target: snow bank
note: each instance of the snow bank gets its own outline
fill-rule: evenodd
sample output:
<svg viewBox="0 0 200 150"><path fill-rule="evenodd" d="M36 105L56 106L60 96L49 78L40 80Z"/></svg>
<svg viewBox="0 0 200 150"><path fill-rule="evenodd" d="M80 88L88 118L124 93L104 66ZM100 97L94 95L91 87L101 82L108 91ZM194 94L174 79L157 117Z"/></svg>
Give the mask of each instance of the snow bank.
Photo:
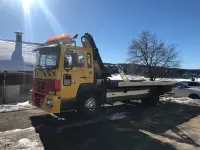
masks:
<svg viewBox="0 0 200 150"><path fill-rule="evenodd" d="M34 127L30 127L25 129L20 129L10 130L8 131L0 132L0 147L4 149L11 149L16 150L20 149L27 150L44 150L44 148L42 144L39 139L38 135L36 135Z"/></svg>
<svg viewBox="0 0 200 150"><path fill-rule="evenodd" d="M185 81L191 81L191 79L177 78L156 78L155 81L178 81L176 82ZM149 78L147 78L143 76L128 75L125 76L130 80L141 80L150 81ZM115 73L117 74L112 74L112 77L108 77L112 80L123 80L121 76L122 75ZM200 82L200 78L195 78L195 81Z"/></svg>
<svg viewBox="0 0 200 150"><path fill-rule="evenodd" d="M166 98L167 97L163 97L159 100L162 101L167 101L176 103L185 104L193 104L200 105L200 99L193 99L185 97L179 98L168 97Z"/></svg>
<svg viewBox="0 0 200 150"><path fill-rule="evenodd" d="M17 129L11 130L0 132L0 138L2 135L6 135L13 134L20 132L28 132L35 131L35 128L33 127L28 127L30 128L21 129Z"/></svg>
<svg viewBox="0 0 200 150"><path fill-rule="evenodd" d="M14 104L10 105L12 104L6 105L0 105L0 113L7 112L16 111L29 109L33 109L34 107L32 105L31 106L27 100L26 102L25 102Z"/></svg>
<svg viewBox="0 0 200 150"><path fill-rule="evenodd" d="M179 81L177 82L184 81L191 81L191 79L177 78L156 78L156 81ZM195 78L195 81L200 82L200 78Z"/></svg>

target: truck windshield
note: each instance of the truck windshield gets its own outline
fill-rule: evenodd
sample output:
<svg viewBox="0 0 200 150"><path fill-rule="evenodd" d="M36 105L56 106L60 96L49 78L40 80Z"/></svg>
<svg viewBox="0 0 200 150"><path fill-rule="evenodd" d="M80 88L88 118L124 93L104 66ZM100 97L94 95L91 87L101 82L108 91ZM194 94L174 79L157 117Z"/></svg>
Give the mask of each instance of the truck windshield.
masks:
<svg viewBox="0 0 200 150"><path fill-rule="evenodd" d="M39 49L38 54L36 58L36 66L39 68L43 68L56 69L58 68L60 53L60 49L59 49L56 47L47 47Z"/></svg>

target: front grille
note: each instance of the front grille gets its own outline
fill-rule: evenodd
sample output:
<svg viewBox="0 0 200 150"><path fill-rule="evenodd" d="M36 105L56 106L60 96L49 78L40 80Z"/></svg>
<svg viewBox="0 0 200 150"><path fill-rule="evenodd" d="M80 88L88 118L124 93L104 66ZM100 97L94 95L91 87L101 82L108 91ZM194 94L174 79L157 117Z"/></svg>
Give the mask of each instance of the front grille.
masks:
<svg viewBox="0 0 200 150"><path fill-rule="evenodd" d="M54 89L55 85L55 81L54 80L50 80L38 79L34 79L33 86L34 91L37 91L43 93L48 94L49 91L55 91L55 87Z"/></svg>
<svg viewBox="0 0 200 150"><path fill-rule="evenodd" d="M35 105L39 107L42 107L43 101L44 103L44 97L45 99L44 95L36 93L34 93L33 96L33 100Z"/></svg>

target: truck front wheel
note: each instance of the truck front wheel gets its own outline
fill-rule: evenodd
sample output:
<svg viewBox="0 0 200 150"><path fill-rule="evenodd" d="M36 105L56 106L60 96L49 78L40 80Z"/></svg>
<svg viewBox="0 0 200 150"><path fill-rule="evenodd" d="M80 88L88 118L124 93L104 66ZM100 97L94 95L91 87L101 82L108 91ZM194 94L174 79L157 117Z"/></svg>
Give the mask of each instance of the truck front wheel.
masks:
<svg viewBox="0 0 200 150"><path fill-rule="evenodd" d="M159 101L159 96L157 95L152 95L154 96L149 96L141 100L143 104L153 106L151 105L156 105Z"/></svg>
<svg viewBox="0 0 200 150"><path fill-rule="evenodd" d="M78 99L78 112L81 116L89 118L88 117L90 118L95 116L98 115L99 112L101 107L101 104L97 97L93 94L83 94L85 95L80 95Z"/></svg>

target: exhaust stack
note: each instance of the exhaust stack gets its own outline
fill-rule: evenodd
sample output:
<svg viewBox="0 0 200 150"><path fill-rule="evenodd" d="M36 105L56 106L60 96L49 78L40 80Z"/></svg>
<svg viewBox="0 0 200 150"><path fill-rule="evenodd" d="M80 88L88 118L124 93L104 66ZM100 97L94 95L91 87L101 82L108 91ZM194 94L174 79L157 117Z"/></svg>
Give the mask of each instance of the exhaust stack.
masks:
<svg viewBox="0 0 200 150"><path fill-rule="evenodd" d="M15 49L12 55L11 60L16 62L23 63L24 61L22 55L22 34L24 33L20 32L15 32L16 36L16 40Z"/></svg>

